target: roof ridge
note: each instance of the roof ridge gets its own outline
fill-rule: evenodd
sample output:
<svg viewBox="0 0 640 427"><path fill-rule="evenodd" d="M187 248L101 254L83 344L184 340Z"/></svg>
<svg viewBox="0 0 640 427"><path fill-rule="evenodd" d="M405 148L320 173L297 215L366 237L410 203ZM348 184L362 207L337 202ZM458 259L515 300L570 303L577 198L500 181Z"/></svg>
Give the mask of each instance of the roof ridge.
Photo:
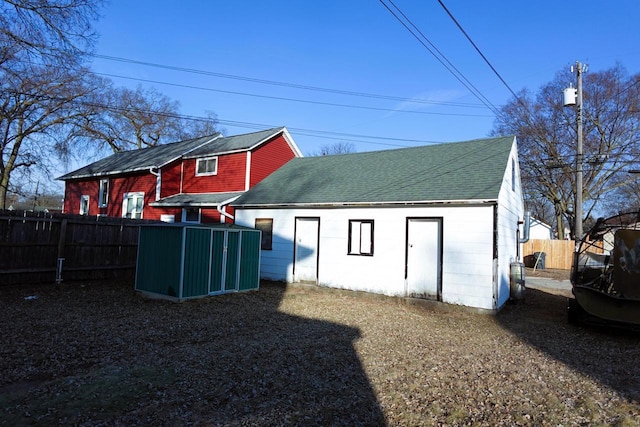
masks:
<svg viewBox="0 0 640 427"><path fill-rule="evenodd" d="M431 149L431 148L448 146L449 147L453 145L472 143L477 143L484 141L509 139L510 140L516 137L514 135L506 135L508 136L503 136L480 138L469 140L445 142L441 142L430 144L394 148L359 152L344 153L304 157L304 159L333 158L344 156L361 155L371 155L381 153L387 154L392 153L396 153L405 150L410 150Z"/></svg>

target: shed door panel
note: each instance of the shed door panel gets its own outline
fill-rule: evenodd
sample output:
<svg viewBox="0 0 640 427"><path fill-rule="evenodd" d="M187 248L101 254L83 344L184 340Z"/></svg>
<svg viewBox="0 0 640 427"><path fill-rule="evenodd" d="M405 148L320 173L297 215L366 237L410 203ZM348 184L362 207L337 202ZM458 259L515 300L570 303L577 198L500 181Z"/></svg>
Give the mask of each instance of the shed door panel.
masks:
<svg viewBox="0 0 640 427"><path fill-rule="evenodd" d="M295 233L295 241L294 280L298 282L317 282L318 272L318 250L319 228L319 218L296 218Z"/></svg>
<svg viewBox="0 0 640 427"><path fill-rule="evenodd" d="M407 264L406 268L407 296L434 299L440 300L441 238L441 219L407 219L407 243L406 254Z"/></svg>
<svg viewBox="0 0 640 427"><path fill-rule="evenodd" d="M209 252L211 235L209 230L205 229L194 229L186 228L186 235L184 261L184 273L182 298L206 295L209 284Z"/></svg>
<svg viewBox="0 0 640 427"><path fill-rule="evenodd" d="M222 289L222 284L224 280L224 272L223 267L225 264L224 255L225 257L224 244L225 232L215 230L212 232L211 269L211 275L209 292L220 292Z"/></svg>
<svg viewBox="0 0 640 427"><path fill-rule="evenodd" d="M257 289L259 287L260 267L260 259L261 233L256 231L242 231L241 236L240 267L239 290Z"/></svg>
<svg viewBox="0 0 640 427"><path fill-rule="evenodd" d="M239 232L227 232L227 239L226 261L225 278L225 291L238 290L238 280L239 258Z"/></svg>

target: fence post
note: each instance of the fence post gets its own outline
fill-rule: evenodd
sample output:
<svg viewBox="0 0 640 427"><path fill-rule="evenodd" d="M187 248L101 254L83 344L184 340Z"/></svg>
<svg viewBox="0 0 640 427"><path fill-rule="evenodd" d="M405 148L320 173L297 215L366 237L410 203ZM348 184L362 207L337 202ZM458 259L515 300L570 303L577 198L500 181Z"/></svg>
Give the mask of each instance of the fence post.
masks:
<svg viewBox="0 0 640 427"><path fill-rule="evenodd" d="M58 246L57 260L56 273L56 284L59 285L62 281L62 267L64 259L65 246L66 236L67 220L65 217L61 222L59 239Z"/></svg>

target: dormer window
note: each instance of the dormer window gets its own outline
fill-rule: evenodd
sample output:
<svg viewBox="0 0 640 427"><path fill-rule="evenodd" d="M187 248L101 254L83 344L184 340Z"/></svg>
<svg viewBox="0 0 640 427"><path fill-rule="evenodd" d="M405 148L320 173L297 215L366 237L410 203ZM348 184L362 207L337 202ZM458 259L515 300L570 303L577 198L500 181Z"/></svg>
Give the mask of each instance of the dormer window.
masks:
<svg viewBox="0 0 640 427"><path fill-rule="evenodd" d="M202 158L196 160L196 176L200 176L215 175L217 174L217 163L218 157L210 157L208 158Z"/></svg>

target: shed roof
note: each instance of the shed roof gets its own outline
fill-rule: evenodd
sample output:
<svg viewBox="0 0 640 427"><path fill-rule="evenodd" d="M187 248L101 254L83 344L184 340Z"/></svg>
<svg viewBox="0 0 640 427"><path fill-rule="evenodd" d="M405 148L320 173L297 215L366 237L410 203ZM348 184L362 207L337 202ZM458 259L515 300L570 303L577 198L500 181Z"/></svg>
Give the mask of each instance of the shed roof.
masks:
<svg viewBox="0 0 640 427"><path fill-rule="evenodd" d="M392 150L307 158L295 158L269 176L232 203L233 206L279 206L408 203L443 201L497 200L515 138L510 136Z"/></svg>
<svg viewBox="0 0 640 427"><path fill-rule="evenodd" d="M61 176L57 179L65 180L113 175L149 170L151 168L158 168L182 157L199 157L241 151L247 151L269 138L283 131L285 127L279 127L266 130L240 135L225 137L218 134L177 142L142 149L119 152Z"/></svg>
<svg viewBox="0 0 640 427"><path fill-rule="evenodd" d="M244 193L242 192L220 192L218 193L186 193L170 196L150 203L151 206L158 207L182 207L186 206L199 207L208 207L222 205L226 205Z"/></svg>

